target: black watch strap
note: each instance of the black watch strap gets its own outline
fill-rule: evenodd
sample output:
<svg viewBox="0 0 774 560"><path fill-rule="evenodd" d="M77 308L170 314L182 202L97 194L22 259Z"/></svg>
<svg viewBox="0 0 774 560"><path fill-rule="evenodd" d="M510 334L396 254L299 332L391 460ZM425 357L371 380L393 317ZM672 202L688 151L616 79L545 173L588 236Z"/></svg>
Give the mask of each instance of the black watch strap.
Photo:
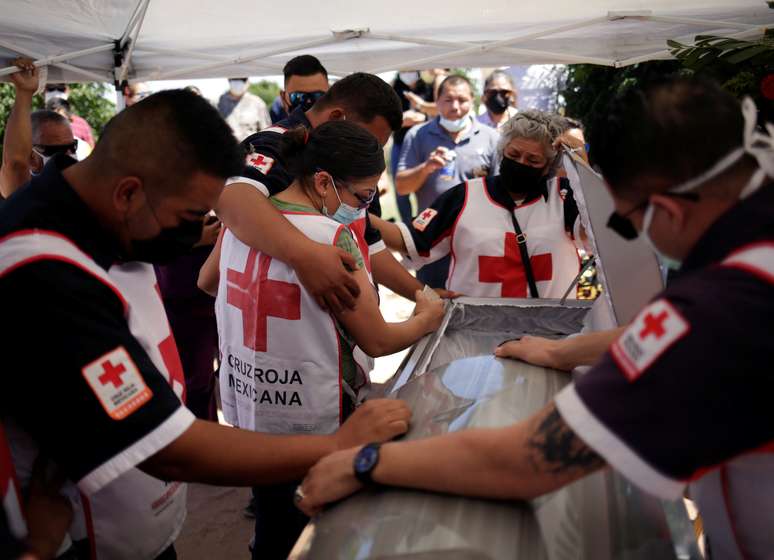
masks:
<svg viewBox="0 0 774 560"><path fill-rule="evenodd" d="M356 454L353 465L355 477L364 485L372 485L376 484L372 477L372 473L379 462L379 451L382 444L374 442L366 445Z"/></svg>

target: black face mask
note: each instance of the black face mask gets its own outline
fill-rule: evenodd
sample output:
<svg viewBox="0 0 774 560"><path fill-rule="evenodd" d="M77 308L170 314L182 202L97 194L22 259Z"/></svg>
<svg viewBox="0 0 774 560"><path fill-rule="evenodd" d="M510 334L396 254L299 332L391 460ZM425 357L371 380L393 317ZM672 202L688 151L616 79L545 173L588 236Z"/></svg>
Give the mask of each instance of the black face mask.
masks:
<svg viewBox="0 0 774 560"><path fill-rule="evenodd" d="M488 94L485 100L486 108L492 113L498 115L503 114L507 109L509 105L509 97L503 93Z"/></svg>
<svg viewBox="0 0 774 560"><path fill-rule="evenodd" d="M522 164L505 156L500 165L500 177L507 189L512 193L525 194L527 198L531 198L541 193L545 184L544 168L538 168Z"/></svg>
<svg viewBox="0 0 774 560"><path fill-rule="evenodd" d="M182 220L178 226L163 229L158 235L152 238L143 240L132 240L130 259L155 264L167 264L179 257L188 254L201 238L204 224L202 220Z"/></svg>

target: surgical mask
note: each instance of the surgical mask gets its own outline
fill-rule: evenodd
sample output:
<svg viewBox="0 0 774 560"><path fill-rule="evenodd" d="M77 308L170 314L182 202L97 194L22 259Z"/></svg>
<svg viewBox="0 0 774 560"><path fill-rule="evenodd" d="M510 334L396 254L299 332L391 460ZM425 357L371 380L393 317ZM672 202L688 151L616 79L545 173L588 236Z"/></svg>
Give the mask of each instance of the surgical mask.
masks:
<svg viewBox="0 0 774 560"><path fill-rule="evenodd" d="M46 90L44 94L44 99L45 103L49 102L50 100L59 98L64 99L68 99L68 95L65 91L61 90Z"/></svg>
<svg viewBox="0 0 774 560"><path fill-rule="evenodd" d="M331 179L334 192L339 202L339 206L333 215L329 215L327 208L323 200L322 210L324 214L337 222L348 226L357 220L365 216L365 208L357 208L353 207L348 204L343 202L338 194L338 190L332 178Z"/></svg>
<svg viewBox="0 0 774 560"><path fill-rule="evenodd" d="M447 119L442 116L439 116L439 124L446 130L453 133L462 131L466 127L468 123L470 118L468 113L459 119L455 120L451 120Z"/></svg>
<svg viewBox="0 0 774 560"><path fill-rule="evenodd" d="M399 72L398 75L400 80L405 84L410 86L419 80L420 76L419 72Z"/></svg>
<svg viewBox="0 0 774 560"><path fill-rule="evenodd" d="M505 113L510 104L510 100L508 94L499 90L498 93L492 92L487 95L485 100L485 104L488 110L492 113L498 115Z"/></svg>
<svg viewBox="0 0 774 560"><path fill-rule="evenodd" d="M643 240L651 249L666 268L673 270L678 270L682 265L682 261L671 257L663 253L654 243L649 234L649 229L652 222L654 207L652 204L648 204L643 217L643 228L641 233Z"/></svg>
<svg viewBox="0 0 774 560"><path fill-rule="evenodd" d="M540 193L545 185L544 167L539 168L526 165L504 156L500 166L500 179L511 193L525 194L527 198L531 198Z"/></svg>
<svg viewBox="0 0 774 560"><path fill-rule="evenodd" d="M239 80L229 80L229 88L231 93L236 96L241 96L246 90L248 85L247 81Z"/></svg>

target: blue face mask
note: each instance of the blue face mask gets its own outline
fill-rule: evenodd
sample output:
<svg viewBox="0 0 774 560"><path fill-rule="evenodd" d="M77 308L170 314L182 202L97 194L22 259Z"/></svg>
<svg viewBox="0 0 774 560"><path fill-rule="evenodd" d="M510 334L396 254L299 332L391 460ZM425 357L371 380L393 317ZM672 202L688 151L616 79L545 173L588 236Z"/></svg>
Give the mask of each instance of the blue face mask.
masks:
<svg viewBox="0 0 774 560"><path fill-rule="evenodd" d="M327 216L341 224L348 226L357 220L364 217L365 213L365 208L355 208L343 202L338 194L338 190L331 177L334 192L339 202L339 206L333 215L329 215L327 208L323 201L322 212Z"/></svg>

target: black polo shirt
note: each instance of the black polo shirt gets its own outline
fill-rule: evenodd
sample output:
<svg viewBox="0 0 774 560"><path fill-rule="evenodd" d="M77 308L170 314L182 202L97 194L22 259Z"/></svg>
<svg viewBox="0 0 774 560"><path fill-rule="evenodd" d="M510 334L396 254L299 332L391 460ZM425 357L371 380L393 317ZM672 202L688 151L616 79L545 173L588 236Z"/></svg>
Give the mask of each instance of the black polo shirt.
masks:
<svg viewBox="0 0 774 560"><path fill-rule="evenodd" d="M246 163L241 176L232 177L228 180L227 185L239 182L250 184L267 197L277 194L285 190L294 181L294 176L288 171L280 154L280 141L285 131L302 126L310 131L312 127L302 108L297 108L285 119L266 129L260 131L249 136L242 141L242 146L246 153ZM370 206L366 218L365 240L371 247L381 243L381 233L370 225L369 212L381 217L380 196L376 196Z"/></svg>
<svg viewBox="0 0 774 560"><path fill-rule="evenodd" d="M88 493L138 464L178 437L194 421L129 329L122 300L115 291L81 266L49 256L42 256L12 268L0 264L0 300L4 318L4 333L1 340L3 360L3 388L0 392L0 416L29 434L43 452L51 458ZM60 171L75 162L66 156L58 156L0 207L0 255L8 259L2 245L29 230L45 230L70 241L106 272L117 261L120 250L112 235L101 227L96 217L65 180ZM111 352L123 348L134 368L151 395L121 419L112 417L89 381L87 368ZM94 472L99 472L99 484L94 481Z"/></svg>
<svg viewBox="0 0 774 560"><path fill-rule="evenodd" d="M728 210L709 228L683 263L681 274L638 315L598 364L557 396L557 404L564 419L582 439L613 465L644 489L664 497L677 497L686 483L722 463L774 440L774 376L771 371L772 339L774 332L774 278L732 262L729 256L753 247L774 247L774 187L770 184Z"/></svg>

